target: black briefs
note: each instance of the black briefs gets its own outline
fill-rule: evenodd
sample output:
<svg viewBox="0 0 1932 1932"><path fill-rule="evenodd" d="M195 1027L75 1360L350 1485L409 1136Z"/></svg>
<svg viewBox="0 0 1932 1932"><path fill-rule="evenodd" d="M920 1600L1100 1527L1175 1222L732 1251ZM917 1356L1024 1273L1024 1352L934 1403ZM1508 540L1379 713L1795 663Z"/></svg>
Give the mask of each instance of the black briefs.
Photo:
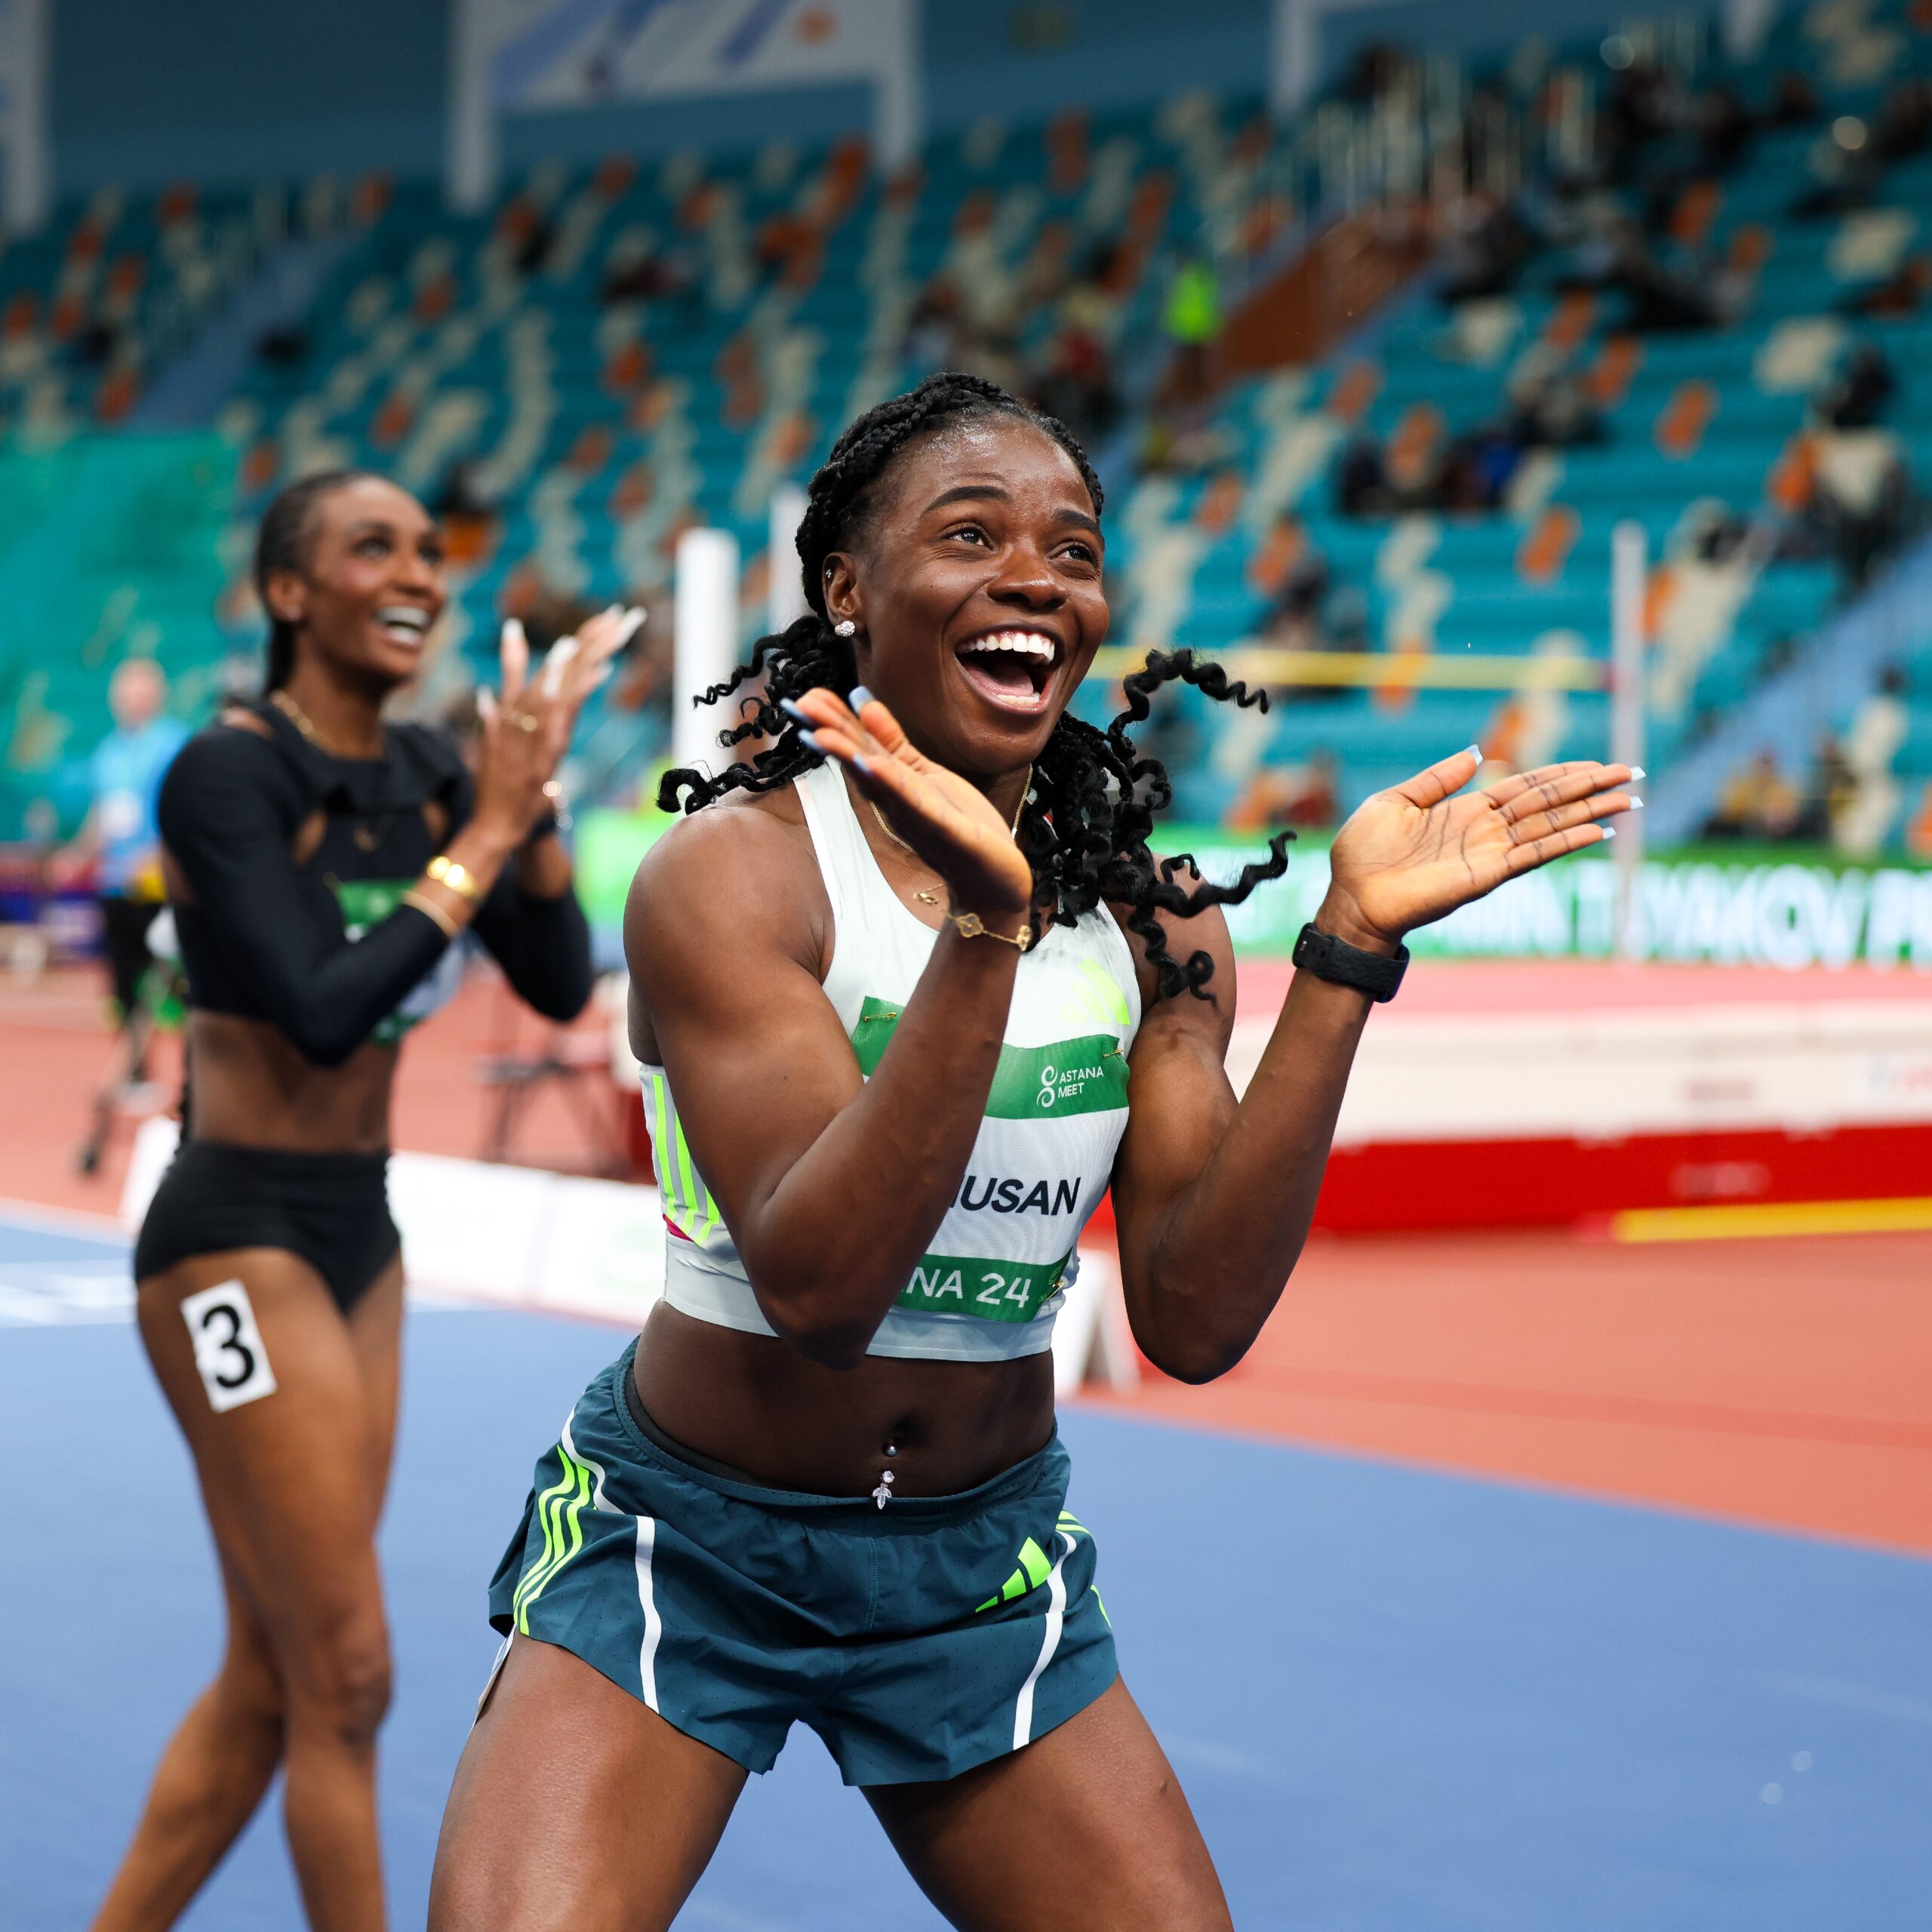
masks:
<svg viewBox="0 0 1932 1932"><path fill-rule="evenodd" d="M149 1204L134 1251L134 1275L140 1281L191 1257L248 1247L269 1247L292 1252L317 1270L340 1309L347 1315L398 1254L401 1238L387 1205L386 1153L309 1154L190 1140L182 1143Z"/></svg>

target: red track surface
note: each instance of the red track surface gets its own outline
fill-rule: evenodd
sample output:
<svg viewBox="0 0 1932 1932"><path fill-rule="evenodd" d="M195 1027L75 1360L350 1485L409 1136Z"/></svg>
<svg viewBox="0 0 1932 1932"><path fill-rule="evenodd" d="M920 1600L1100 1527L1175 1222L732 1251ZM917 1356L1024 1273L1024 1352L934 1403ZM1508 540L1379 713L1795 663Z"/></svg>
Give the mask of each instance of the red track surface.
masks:
<svg viewBox="0 0 1932 1932"><path fill-rule="evenodd" d="M1245 1361L1218 1383L1195 1389L1149 1376L1133 1406L1196 1424L1229 1428L1932 1552L1932 1235L1898 1235L1623 1246L1567 1235L1315 1237L1275 1314Z"/></svg>
<svg viewBox="0 0 1932 1932"><path fill-rule="evenodd" d="M1151 1377L1132 1404L1139 1412L1932 1553L1932 1235L1620 1247L1567 1235L1427 1236L1318 1236L1250 1358L1223 1382L1197 1390ZM91 1088L107 1058L94 980L84 974L0 991L0 1195L109 1214L118 1201L125 1137L93 1182L72 1173ZM1414 973L1403 1003L1438 1011L1702 1003L1708 1000L1926 997L1908 978L1553 965L1429 965ZM483 1132L475 1060L512 1027L528 1048L540 1029L481 981L414 1037L400 1086L398 1144L432 1151L474 1154ZM590 1153L577 1123L553 1097L534 1108L515 1155L535 1164L586 1167ZM1252 1011L1278 998L1285 971L1266 964L1244 972L1242 1007Z"/></svg>

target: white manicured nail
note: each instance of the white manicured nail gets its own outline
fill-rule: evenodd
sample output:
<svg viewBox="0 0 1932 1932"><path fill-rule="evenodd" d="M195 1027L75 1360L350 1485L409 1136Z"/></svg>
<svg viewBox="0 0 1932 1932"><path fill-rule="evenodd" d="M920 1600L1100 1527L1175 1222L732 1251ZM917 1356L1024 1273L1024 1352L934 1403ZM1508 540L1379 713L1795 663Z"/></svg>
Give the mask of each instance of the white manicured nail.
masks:
<svg viewBox="0 0 1932 1932"><path fill-rule="evenodd" d="M1602 838L1606 841L1614 839L1617 835L1615 828L1608 826L1601 827Z"/></svg>
<svg viewBox="0 0 1932 1932"><path fill-rule="evenodd" d="M1479 746L1472 744L1465 749L1465 754L1473 756L1479 764L1482 761L1482 755Z"/></svg>
<svg viewBox="0 0 1932 1932"><path fill-rule="evenodd" d="M1632 782L1642 780L1647 776L1646 771L1641 767L1632 767L1631 770L1631 779Z"/></svg>
<svg viewBox="0 0 1932 1932"><path fill-rule="evenodd" d="M487 687L479 687L476 694L476 706L479 717L488 724L494 722L497 714L497 703L493 692Z"/></svg>
<svg viewBox="0 0 1932 1932"><path fill-rule="evenodd" d="M525 629L520 620L513 617L506 620L503 627L503 638L505 642L526 643Z"/></svg>
<svg viewBox="0 0 1932 1932"><path fill-rule="evenodd" d="M647 612L644 607L631 607L625 615L618 630L617 641L620 647L630 640L645 621Z"/></svg>
<svg viewBox="0 0 1932 1932"><path fill-rule="evenodd" d="M1644 808L1644 801L1641 797L1633 795L1631 799L1629 809L1632 811L1640 811Z"/></svg>

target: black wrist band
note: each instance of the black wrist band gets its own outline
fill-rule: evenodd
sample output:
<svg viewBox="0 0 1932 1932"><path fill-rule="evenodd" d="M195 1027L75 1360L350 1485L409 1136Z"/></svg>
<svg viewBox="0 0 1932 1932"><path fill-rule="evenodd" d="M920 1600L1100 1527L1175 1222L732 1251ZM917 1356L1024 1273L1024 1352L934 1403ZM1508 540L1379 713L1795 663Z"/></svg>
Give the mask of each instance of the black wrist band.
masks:
<svg viewBox="0 0 1932 1932"><path fill-rule="evenodd" d="M1294 949L1291 961L1297 969L1310 971L1318 977L1367 993L1377 1003L1386 1003L1394 997L1401 983L1411 955L1406 946L1399 946L1392 958L1364 950L1323 933L1311 921L1303 926Z"/></svg>

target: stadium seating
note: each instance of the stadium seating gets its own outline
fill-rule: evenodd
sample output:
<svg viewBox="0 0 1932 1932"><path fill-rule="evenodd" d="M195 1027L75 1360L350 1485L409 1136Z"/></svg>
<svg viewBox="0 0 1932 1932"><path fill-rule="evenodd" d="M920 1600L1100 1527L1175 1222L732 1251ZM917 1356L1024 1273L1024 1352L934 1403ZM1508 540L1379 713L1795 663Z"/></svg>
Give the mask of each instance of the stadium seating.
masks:
<svg viewBox="0 0 1932 1932"><path fill-rule="evenodd" d="M1524 692L1352 688L1294 694L1265 721L1176 694L1155 727L1189 816L1249 823L1275 814L1300 775L1331 761L1337 805L1469 741L1514 764L1607 751L1607 561L1613 525L1634 515L1652 545L1651 738L1660 761L1737 704L1847 593L1841 558L1805 531L1822 481L1853 501L1883 489L1932 429L1932 385L1918 362L1932 317L1847 318L1841 299L1924 261L1915 244L1932 209L1932 155L1890 165L1861 205L1799 221L1788 210L1844 149L1834 121L1872 122L1889 87L1927 68L1925 11L1841 2L1788 14L1751 67L1701 69L1758 103L1783 72L1811 74L1823 97L1817 122L1762 133L1721 180L1688 171L1665 217L1670 246L1732 305L1727 326L1690 333L1632 333L1617 296L1568 287L1580 250L1549 239L1505 292L1444 306L1425 281L1327 365L1255 377L1223 395L1186 461L1137 467L1148 426L1135 414L1103 443L1118 642L1222 649L1262 634L1294 560L1320 558L1330 584L1320 642L1374 651L1557 660L1567 685ZM777 482L807 474L841 423L947 355L964 328L1000 367L1032 367L1071 318L1105 342L1135 410L1152 411L1163 300L1177 263L1234 232L1249 247L1285 223L1279 139L1251 101L1185 98L1157 110L944 137L895 179L869 169L863 147L529 170L484 217L454 219L429 183L364 189L363 226L296 329L253 366L220 422L242 453L221 621L236 648L257 638L241 538L273 488L321 463L368 463L460 512L457 639L481 664L501 615L551 598L662 598L677 535L694 521L731 528L743 546L747 633L763 611L768 502ZM242 275L266 227L259 208L177 197L119 208L103 201L0 259L0 406L17 427L125 415L155 352ZM1500 418L1527 380L1567 377L1601 418L1601 441L1525 454L1491 508L1361 516L1340 508L1338 470L1358 442L1420 460ZM1905 836L1932 774L1932 672L1903 666L1900 730L1855 733L1861 758L1897 794L1881 839ZM1815 400L1866 344L1883 349L1897 389L1877 427L1824 427ZM118 329L100 368L58 347L98 318ZM648 715L626 743L631 780L662 722ZM1601 75L1595 48L1566 60Z"/></svg>
<svg viewBox="0 0 1932 1932"><path fill-rule="evenodd" d="M1896 460L1909 471L1932 424L1925 320L1846 315L1844 299L1912 264L1932 205L1932 158L1912 158L1886 168L1863 205L1801 220L1789 212L1827 162L1865 138L1887 88L1927 69L1925 18L1847 5L1789 14L1752 67L1715 74L1761 102L1778 73L1798 70L1823 83L1815 122L1761 134L1728 179L1687 179L1669 217L1678 259L1727 284L1739 312L1722 329L1637 334L1623 325L1622 300L1561 285L1572 251L1546 247L1506 294L1442 306L1425 288L1388 321L1370 352L1252 380L1222 403L1204 474L1149 476L1120 507L1114 551L1134 588L1118 620L1133 642L1223 644L1263 629L1276 584L1269 566L1287 518L1295 551L1324 558L1334 580L1359 596L1362 648L1395 652L1521 654L1602 660L1607 653L1610 531L1626 517L1643 524L1651 543L1649 736L1660 764L1787 659L1850 587L1804 517L1820 472L1854 502L1881 488ZM1255 817L1286 795L1274 780L1328 750L1341 758L1340 804L1468 741L1516 764L1608 752L1608 700L1588 690L1513 696L1427 691L1354 694L1281 706L1272 731L1247 730L1192 764L1183 800L1196 814ZM1516 383L1554 373L1572 377L1601 418L1602 441L1526 454L1492 510L1348 516L1337 505L1338 462L1358 438L1386 452L1441 446L1504 416ZM1932 775L1932 715L1912 712L1909 689L1838 720L1866 796L1853 835L1862 848L1901 834L1903 809ZM1878 426L1832 429L1815 405L1862 345L1880 349L1897 384ZM1932 844L1932 813L1921 804L1921 841Z"/></svg>

